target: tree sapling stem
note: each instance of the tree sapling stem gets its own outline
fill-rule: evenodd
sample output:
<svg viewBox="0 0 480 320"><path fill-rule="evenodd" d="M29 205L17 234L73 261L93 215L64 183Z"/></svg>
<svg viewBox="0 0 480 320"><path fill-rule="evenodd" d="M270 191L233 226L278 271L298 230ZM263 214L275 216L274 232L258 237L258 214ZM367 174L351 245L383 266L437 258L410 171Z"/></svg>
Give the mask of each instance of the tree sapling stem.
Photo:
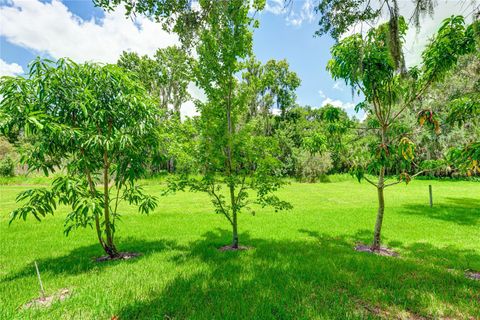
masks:
<svg viewBox="0 0 480 320"><path fill-rule="evenodd" d="M433 196L432 189L432 185L429 185L429 196L430 206L432 209L433 205Z"/></svg>
<svg viewBox="0 0 480 320"><path fill-rule="evenodd" d="M45 298L45 294L43 285L40 274L38 266L36 261L34 261L37 274L41 290L42 299L43 298Z"/></svg>

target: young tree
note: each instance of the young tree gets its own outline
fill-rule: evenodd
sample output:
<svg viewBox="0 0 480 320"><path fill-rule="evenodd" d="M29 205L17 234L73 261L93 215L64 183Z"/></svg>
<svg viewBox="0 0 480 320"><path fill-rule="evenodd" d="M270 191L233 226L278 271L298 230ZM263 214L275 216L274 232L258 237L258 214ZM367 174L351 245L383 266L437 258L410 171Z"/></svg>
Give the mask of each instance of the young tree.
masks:
<svg viewBox="0 0 480 320"><path fill-rule="evenodd" d="M421 97L427 88L437 81L441 81L448 70L455 65L459 56L475 49L473 26L466 28L462 17L458 16L444 21L436 36L427 47L423 54L423 64L421 68L413 68L406 74L398 70L390 49L389 32L390 24L385 24L369 31L366 36L355 34L339 41L331 50L332 58L329 62L327 68L335 79L344 79L347 84L364 95L365 101L359 104L356 108L363 108L370 118L367 123L376 134L377 142L371 146L371 157L368 162L356 168L355 172L359 180L364 179L374 186L377 190L378 198L378 210L373 242L371 249L375 251L380 250L381 232L385 207L384 189L399 182L403 179L407 182L412 178L408 175L414 156L414 145L404 130L398 126L399 120L411 106L413 102ZM386 170L394 164L399 162L402 170L399 181L386 184ZM403 19L400 19L399 31L401 36L406 34L407 26ZM378 174L377 182L371 181L364 173ZM430 118L434 126L436 119Z"/></svg>
<svg viewBox="0 0 480 320"><path fill-rule="evenodd" d="M208 100L204 103L197 103L200 114L200 146L196 157L201 165L203 175L202 179L185 179L172 185L172 189L181 189L188 185L192 190L205 192L210 195L217 213L223 214L232 226L232 240L231 249L239 249L238 224L238 214L244 210L248 210L251 202L249 198L248 189L256 191L257 195L255 202L263 206L270 205L278 209L284 209L291 206L287 203L280 200L271 193L278 189L281 183L276 171L280 164L271 154L275 145L274 141L266 137L254 135L251 124L245 121L248 110L246 96L236 77L244 65L241 60L247 58L252 53L252 24L254 20L249 16L250 10L260 10L263 6L263 1L233 0L208 0L199 2L207 14L199 35L199 43L197 47L198 64L195 70L195 78L198 86L203 89ZM228 197L223 196L225 190ZM226 185L226 191L222 186Z"/></svg>
<svg viewBox="0 0 480 320"><path fill-rule="evenodd" d="M24 128L25 134L31 136L32 146L21 160L32 170L42 170L46 175L57 171L60 175L53 180L51 188L37 188L24 191L16 199L23 204L11 213L11 220L32 215L38 220L54 212L58 204L70 205L72 211L66 215L65 234L78 227L94 226L100 244L109 257L114 258L119 255L114 239L117 221L120 217L119 203L123 201L137 205L141 213L147 213L156 207L156 198L145 194L135 182L144 172L147 156L158 140L156 116L158 112L154 104L147 99L142 86L131 80L123 70L113 65L77 64L69 60L61 59L56 62L45 60L36 60L31 65L28 77L3 77L0 83L0 93L3 97L0 106L0 123L3 131L8 132L10 128L19 125Z"/></svg>

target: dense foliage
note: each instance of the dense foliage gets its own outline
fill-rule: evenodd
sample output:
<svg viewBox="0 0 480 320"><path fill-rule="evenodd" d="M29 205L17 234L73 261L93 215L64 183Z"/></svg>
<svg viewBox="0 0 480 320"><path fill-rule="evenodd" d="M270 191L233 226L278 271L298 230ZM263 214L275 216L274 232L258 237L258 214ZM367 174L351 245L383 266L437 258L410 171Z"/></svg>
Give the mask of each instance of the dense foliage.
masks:
<svg viewBox="0 0 480 320"><path fill-rule="evenodd" d="M134 52L123 52L118 61L118 65L135 74L147 91L149 95L158 103L159 107L165 111L171 111L178 120L180 120L180 111L181 105L190 99L190 95L187 90L188 85L192 79L191 78L192 58L189 57L185 51L178 47L174 46L162 49L158 49L153 58L146 56L141 57Z"/></svg>
<svg viewBox="0 0 480 320"><path fill-rule="evenodd" d="M349 172L377 188L379 206L372 249L379 249L384 207L384 189L403 181L408 182L417 175L470 176L480 174L479 119L479 23L466 24L462 16L446 19L423 53L421 65L408 69L403 60L402 48L408 25L407 20L399 14L397 0L377 0L389 10L387 22L367 31L345 36L357 23L374 22L384 13L372 2L361 0L338 1L328 0L319 1L316 10L321 14L319 35L330 33L335 40L327 68L334 79L344 80L364 100L355 107L367 115L363 121L349 117L345 111L332 105L302 106L297 103L296 91L302 81L286 60L257 61L252 51L254 29L260 26L254 15L265 8L265 0L200 1L168 0L162 1L96 0L95 4L110 10L120 5L125 6L127 14L142 14L158 20L166 29L179 35L181 45L158 49L152 57L124 51L116 65L78 64L66 59L33 61L27 77L4 77L1 81L0 125L4 139L12 150L0 154L0 175L13 175L21 162L30 171L61 172L50 189L29 190L18 197L26 203L12 214L14 219L32 214L38 219L53 211L58 203L70 204L72 208L65 225L67 234L72 228L95 225L100 244L111 257L118 254L113 241L119 200L137 204L142 212L148 212L156 205L156 199L145 194L135 182L139 178L166 172L175 174L170 184L170 191L189 189L205 192L210 196L217 212L225 216L232 226L234 248L238 247L237 214L244 211L253 211L251 204L270 205L279 210L291 207L275 195L287 176L306 182L325 181L328 174ZM434 2L419 0L413 21L416 25L420 16L434 9ZM199 115L189 118L182 117L182 106L187 102L195 105ZM194 99L191 95L192 88L201 92L204 99Z"/></svg>
<svg viewBox="0 0 480 320"><path fill-rule="evenodd" d="M478 251L478 202L472 195L480 190L476 182L438 181L433 209L431 181L421 181L397 193L389 211L389 224L384 237L385 189L422 175L457 177L479 181L480 169L480 20L468 24L462 15L445 19L422 53L420 65L407 67L402 52L409 24L419 25L420 17L436 8L435 0L413 0L416 8L411 18L400 16L399 0L317 0L316 10L320 15L318 35L330 34L334 41L326 69L334 80L344 82L361 101L355 108L362 120L331 104L303 106L296 101L301 79L286 60L259 61L253 54L253 33L260 25L256 17L268 4L263 0L94 0L95 4L110 11L122 5L128 15L141 14L162 24L165 30L176 33L181 44L159 49L151 56L123 51L116 64L78 63L65 58L54 61L36 58L24 76L0 77L0 170L2 199L12 221L33 217L39 221L64 209L39 231L34 224L14 225L2 239L1 272L0 317L148 319L231 318L339 318L477 319L480 315L479 301L480 257ZM141 249L145 257L132 263L110 263L102 268L91 262L91 235L79 232L74 248L52 231L62 226L67 236L73 229L91 227L106 255L97 261L128 258L138 254L118 251L116 243ZM121 243L116 238L122 216L134 208L144 215L156 210L158 198L144 191L144 183L148 191L165 197L160 211L167 213L143 219L128 217L130 229L124 230ZM74 298L64 301L69 289L45 297L41 276L49 286L75 286ZM42 175L40 184L28 178L28 188L13 201L21 176L24 172ZM43 296L17 308L32 293L33 260ZM372 206L376 198L378 206L372 244L367 246ZM352 251L354 241L356 250L394 256L401 253L402 259L381 259ZM212 210L232 229L212 228L220 223L216 217L199 215ZM254 242L255 250L245 254L226 254L221 251L248 249L247 242ZM184 107L195 106L196 116L185 116ZM396 249L381 247L385 236ZM215 250L228 236L232 243ZM263 210L261 218L244 214ZM292 210L292 214L277 215L280 210ZM205 197L179 191L203 192ZM387 22L378 23L387 10ZM49 309L30 308L38 303Z"/></svg>

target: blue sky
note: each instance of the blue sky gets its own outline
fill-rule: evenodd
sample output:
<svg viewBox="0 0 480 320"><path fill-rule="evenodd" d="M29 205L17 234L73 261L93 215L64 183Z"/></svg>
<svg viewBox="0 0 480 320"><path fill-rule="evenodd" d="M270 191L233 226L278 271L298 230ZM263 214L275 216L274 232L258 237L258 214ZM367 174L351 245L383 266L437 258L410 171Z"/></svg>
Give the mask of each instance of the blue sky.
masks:
<svg viewBox="0 0 480 320"><path fill-rule="evenodd" d="M101 9L95 8L90 0L0 0L0 75L10 75L21 74L27 70L28 63L37 56L56 58L67 56L79 62L86 61L115 62L122 50L136 51L141 54L152 54L156 49L177 43L176 35L170 35L164 32L159 25L143 17L138 17L134 23L131 19L126 19L121 9L111 13L106 13ZM292 6L285 9L282 0L268 0L266 10L260 14L260 29L255 30L254 43L254 52L263 63L271 59L286 59L293 71L297 72L303 83L297 92L299 104L317 107L330 103L344 108L350 115L354 115L353 107L359 98L353 99L350 89L341 82L332 80L324 68L330 56L329 49L334 42L329 36L313 37L319 17L313 12L313 5L318 0L294 0ZM460 6L457 0L440 0L435 16L426 18L419 32L412 30L407 36L406 58L408 64L417 64L419 59L419 52L442 19L454 13L469 12L469 7ZM401 0L401 8L407 15L411 5L411 0ZM182 110L188 115L195 111L191 103ZM195 88L191 88L193 95L200 95Z"/></svg>
<svg viewBox="0 0 480 320"><path fill-rule="evenodd" d="M310 20L304 20L300 26L296 26L288 23L283 16L267 12L260 19L260 28L255 31L254 42L254 51L256 55L263 63L271 59L285 59L290 63L290 68L298 74L302 81L302 86L297 90L298 99L298 103L302 105L320 106L324 100L328 97L333 100L339 100L345 103L352 102L351 90L347 89L341 82L335 83L325 69L325 67L330 56L329 48L334 44L333 40L330 36L314 37L314 34L317 28L317 16Z"/></svg>

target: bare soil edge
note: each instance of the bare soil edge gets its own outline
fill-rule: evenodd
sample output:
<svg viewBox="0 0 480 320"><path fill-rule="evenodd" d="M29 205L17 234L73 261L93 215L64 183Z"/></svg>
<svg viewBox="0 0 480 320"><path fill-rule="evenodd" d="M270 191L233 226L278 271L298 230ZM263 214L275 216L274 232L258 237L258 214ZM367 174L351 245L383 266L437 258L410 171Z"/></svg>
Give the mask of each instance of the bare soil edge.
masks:
<svg viewBox="0 0 480 320"><path fill-rule="evenodd" d="M372 253L378 255L383 256L398 257L398 253L393 250L393 249L385 247L381 247L377 250L373 250L371 246L363 244L357 244L354 249L357 251L362 252Z"/></svg>
<svg viewBox="0 0 480 320"><path fill-rule="evenodd" d="M231 245L225 245L227 246L223 246L219 248L218 247L218 251L224 252L225 251L242 251L254 249L253 247L245 246L240 246L234 247Z"/></svg>
<svg viewBox="0 0 480 320"><path fill-rule="evenodd" d="M42 297L36 298L30 301L23 305L24 310L25 309L34 308L46 308L51 306L54 302L58 301L62 301L70 297L72 292L68 289L64 288L53 294L49 296Z"/></svg>
<svg viewBox="0 0 480 320"><path fill-rule="evenodd" d="M121 252L117 255L113 257L106 255L107 256L102 256L98 258L95 259L96 262L101 262L117 260L127 260L141 256L141 254L140 253L132 252Z"/></svg>
<svg viewBox="0 0 480 320"><path fill-rule="evenodd" d="M480 281L480 272L471 271L467 271L466 273L465 271L465 277L466 277L470 279Z"/></svg>

